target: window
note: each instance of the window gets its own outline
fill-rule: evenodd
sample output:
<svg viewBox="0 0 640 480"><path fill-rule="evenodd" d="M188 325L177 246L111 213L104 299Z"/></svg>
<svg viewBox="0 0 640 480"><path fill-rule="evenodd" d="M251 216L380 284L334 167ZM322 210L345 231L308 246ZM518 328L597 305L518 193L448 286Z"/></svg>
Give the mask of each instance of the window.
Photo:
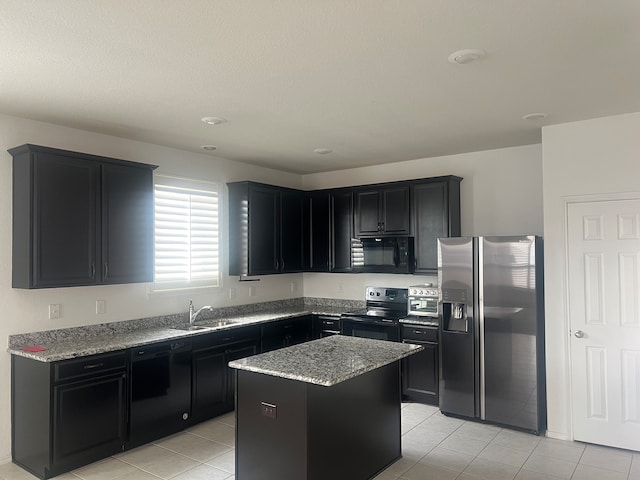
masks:
<svg viewBox="0 0 640 480"><path fill-rule="evenodd" d="M203 287L216 287L220 285L219 252L219 191L218 184L156 175L155 184L155 277L153 290L158 291Z"/></svg>

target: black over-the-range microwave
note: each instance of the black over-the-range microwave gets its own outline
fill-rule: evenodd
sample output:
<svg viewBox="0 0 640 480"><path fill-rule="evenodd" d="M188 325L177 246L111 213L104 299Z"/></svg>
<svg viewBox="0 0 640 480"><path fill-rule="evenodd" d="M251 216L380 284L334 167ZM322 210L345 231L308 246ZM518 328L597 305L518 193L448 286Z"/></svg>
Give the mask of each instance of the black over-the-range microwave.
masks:
<svg viewBox="0 0 640 480"><path fill-rule="evenodd" d="M351 265L354 272L371 273L414 273L415 268L414 251L414 238L410 236L388 236L386 237L364 237L352 239Z"/></svg>

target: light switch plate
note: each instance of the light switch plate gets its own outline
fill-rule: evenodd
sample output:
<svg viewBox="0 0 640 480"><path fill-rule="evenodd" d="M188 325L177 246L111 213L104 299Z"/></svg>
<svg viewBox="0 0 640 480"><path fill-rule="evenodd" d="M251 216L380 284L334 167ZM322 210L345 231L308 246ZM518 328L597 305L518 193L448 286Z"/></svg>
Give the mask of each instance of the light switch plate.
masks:
<svg viewBox="0 0 640 480"><path fill-rule="evenodd" d="M106 304L105 300L96 300L96 314L98 315L107 313L106 312Z"/></svg>

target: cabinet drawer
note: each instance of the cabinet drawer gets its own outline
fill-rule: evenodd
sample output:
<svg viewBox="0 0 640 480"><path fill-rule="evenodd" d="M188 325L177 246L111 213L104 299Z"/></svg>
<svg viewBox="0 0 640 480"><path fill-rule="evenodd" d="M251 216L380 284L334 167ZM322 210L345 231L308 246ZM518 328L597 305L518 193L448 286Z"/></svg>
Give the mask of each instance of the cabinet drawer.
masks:
<svg viewBox="0 0 640 480"><path fill-rule="evenodd" d="M234 328L197 337L193 339L193 351L201 350L219 346L241 342L250 340L257 341L259 337L259 327L244 327L239 328Z"/></svg>
<svg viewBox="0 0 640 480"><path fill-rule="evenodd" d="M320 317L320 322L322 331L323 330L330 330L339 331L340 329L340 319L336 317Z"/></svg>
<svg viewBox="0 0 640 480"><path fill-rule="evenodd" d="M424 342L438 342L438 329L433 327L427 327L411 325L403 325L402 330L402 336L403 340L410 341L412 340Z"/></svg>
<svg viewBox="0 0 640 480"><path fill-rule="evenodd" d="M262 332L263 337L266 336L273 336L286 335L295 332L299 332L308 330L310 325L307 317L300 317L293 319L275 322L263 325Z"/></svg>
<svg viewBox="0 0 640 480"><path fill-rule="evenodd" d="M54 365L54 381L57 382L84 376L100 374L116 370L124 370L126 366L127 357L125 352L119 352L117 353L93 356L77 359L59 362Z"/></svg>

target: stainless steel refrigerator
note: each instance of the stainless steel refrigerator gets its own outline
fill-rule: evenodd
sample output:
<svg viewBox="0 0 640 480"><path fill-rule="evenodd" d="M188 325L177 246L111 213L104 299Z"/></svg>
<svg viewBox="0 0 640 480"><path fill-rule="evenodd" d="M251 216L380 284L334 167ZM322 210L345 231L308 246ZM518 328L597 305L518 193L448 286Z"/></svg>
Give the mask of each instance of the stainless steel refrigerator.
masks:
<svg viewBox="0 0 640 480"><path fill-rule="evenodd" d="M541 434L546 430L546 408L544 338L543 259L542 238L535 236L488 237L438 238L438 276L440 291L440 386L439 407L444 414L477 419Z"/></svg>

